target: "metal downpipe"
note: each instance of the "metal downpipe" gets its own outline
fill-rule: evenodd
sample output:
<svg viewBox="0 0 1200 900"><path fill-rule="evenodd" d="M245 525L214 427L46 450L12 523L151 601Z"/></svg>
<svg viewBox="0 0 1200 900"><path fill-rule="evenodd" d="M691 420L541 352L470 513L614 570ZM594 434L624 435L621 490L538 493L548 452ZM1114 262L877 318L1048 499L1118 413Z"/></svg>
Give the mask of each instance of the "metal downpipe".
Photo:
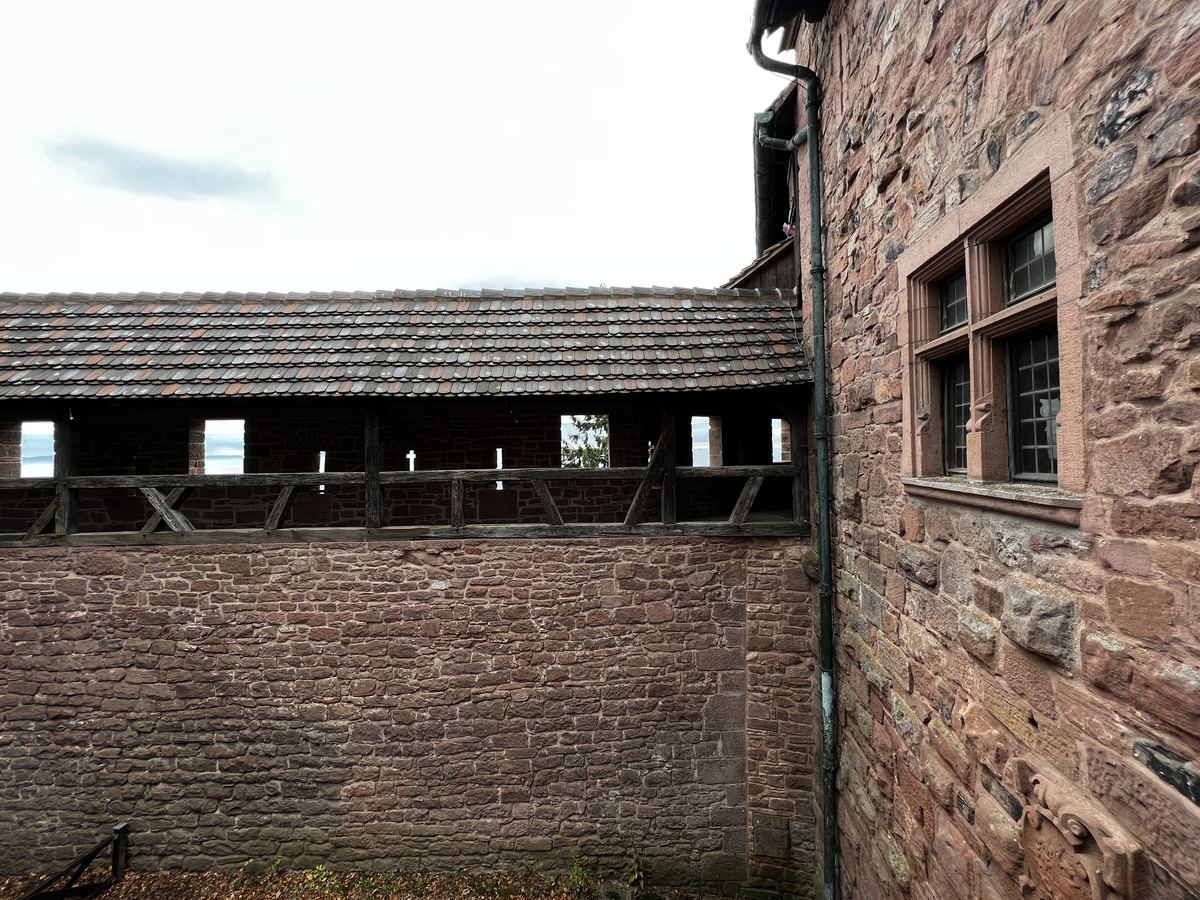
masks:
<svg viewBox="0 0 1200 900"><path fill-rule="evenodd" d="M823 261L820 149L820 85L816 72L804 66L788 64L765 56L761 45L766 30L760 26L756 8L748 49L758 65L767 70L795 78L804 83L806 91L806 121L803 138L781 143L795 147L798 156L801 145L807 144L810 224L810 269L812 298L814 390L814 435L817 453L819 586L819 630L818 637L821 671L824 892L825 900L833 900L836 894L837 836L836 750L834 704L835 695L832 518L833 511L830 481L830 437L828 423L828 377L825 328L825 269ZM800 267L797 263L797 299L799 303Z"/></svg>

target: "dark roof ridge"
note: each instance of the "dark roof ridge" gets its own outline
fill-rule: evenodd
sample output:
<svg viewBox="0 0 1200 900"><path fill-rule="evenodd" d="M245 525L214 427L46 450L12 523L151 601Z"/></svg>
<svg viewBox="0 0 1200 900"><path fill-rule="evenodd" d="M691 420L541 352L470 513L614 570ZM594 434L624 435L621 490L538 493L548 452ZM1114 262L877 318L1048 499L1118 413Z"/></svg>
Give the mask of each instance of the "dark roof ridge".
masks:
<svg viewBox="0 0 1200 900"><path fill-rule="evenodd" d="M0 303L235 303L258 302L331 302L385 300L439 299L479 300L536 298L540 297L598 299L657 297L679 299L701 297L779 298L779 289L756 289L720 287L657 286L587 287L504 289L401 289L365 291L258 292L217 291L151 292L0 292Z"/></svg>

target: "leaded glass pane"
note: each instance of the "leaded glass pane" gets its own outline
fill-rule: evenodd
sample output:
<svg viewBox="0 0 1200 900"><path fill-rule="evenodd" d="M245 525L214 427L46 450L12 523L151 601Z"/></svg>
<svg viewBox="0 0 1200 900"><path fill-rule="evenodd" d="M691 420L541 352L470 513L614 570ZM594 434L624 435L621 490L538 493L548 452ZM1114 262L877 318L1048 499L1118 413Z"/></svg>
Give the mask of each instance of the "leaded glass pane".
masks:
<svg viewBox="0 0 1200 900"><path fill-rule="evenodd" d="M965 270L961 270L940 282L940 332L945 333L965 325L967 321L967 294Z"/></svg>
<svg viewBox="0 0 1200 900"><path fill-rule="evenodd" d="M943 372L945 401L944 406L944 466L947 473L965 473L967 466L967 449L966 434L970 413L970 381L968 357L964 355L950 360L944 365Z"/></svg>
<svg viewBox="0 0 1200 900"><path fill-rule="evenodd" d="M1055 284L1054 227L1052 220L1009 239L1007 250L1008 284L1007 304L1012 305Z"/></svg>
<svg viewBox="0 0 1200 900"><path fill-rule="evenodd" d="M1011 405L1015 476L1043 480L1053 480L1057 474L1057 417L1060 407L1057 333L1051 332L1015 339L1011 346L1011 356L1014 373L1012 380L1014 395Z"/></svg>

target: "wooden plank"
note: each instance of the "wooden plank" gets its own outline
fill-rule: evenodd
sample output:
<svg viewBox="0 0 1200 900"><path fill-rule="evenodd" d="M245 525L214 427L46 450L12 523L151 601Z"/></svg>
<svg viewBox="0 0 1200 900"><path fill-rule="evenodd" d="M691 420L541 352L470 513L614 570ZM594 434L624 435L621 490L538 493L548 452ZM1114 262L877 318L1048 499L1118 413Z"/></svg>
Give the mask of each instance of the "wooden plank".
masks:
<svg viewBox="0 0 1200 900"><path fill-rule="evenodd" d="M185 487L175 487L166 497L166 501L171 509L177 510L180 506L187 498L192 489ZM141 530L142 533L152 533L156 531L163 520L160 514L156 510L143 526Z"/></svg>
<svg viewBox="0 0 1200 900"><path fill-rule="evenodd" d="M646 470L642 467L596 468L556 468L506 468L502 470L502 480L528 481L537 478L547 481L631 480L641 479ZM466 482L484 482L497 480L497 470L493 468L477 469L398 471L381 473L381 480L383 484L444 483L458 478Z"/></svg>
<svg viewBox="0 0 1200 900"><path fill-rule="evenodd" d="M29 540L43 533L50 525L56 521L56 513L60 499L57 493L47 506L32 524L25 534L23 540Z"/></svg>
<svg viewBox="0 0 1200 900"><path fill-rule="evenodd" d="M162 521L174 532L190 532L196 530L184 514L172 508L167 498L154 487L145 487L139 489L160 516Z"/></svg>
<svg viewBox="0 0 1200 900"><path fill-rule="evenodd" d="M298 485L284 485L267 518L263 529L268 532L273 532L277 530L288 513L297 494Z"/></svg>
<svg viewBox="0 0 1200 900"><path fill-rule="evenodd" d="M261 529L198 530L190 532L159 531L153 534L134 532L84 532L62 537L43 534L26 543L16 538L0 538L0 547L75 546L100 547L162 545L234 545L270 542L289 543L396 541L455 538L460 539L513 539L538 540L580 537L626 537L631 534L649 536L784 537L811 536L811 528L786 521L731 526L727 522L679 523L672 527L657 523L643 523L630 528L618 523L577 523L560 526L544 525L469 525L459 528L444 526L387 527L375 530L336 527L282 529L268 534Z"/></svg>
<svg viewBox="0 0 1200 900"><path fill-rule="evenodd" d="M26 490L35 489L54 488L57 483L53 477L41 478L0 477L0 490Z"/></svg>
<svg viewBox="0 0 1200 900"><path fill-rule="evenodd" d="M372 408L367 410L364 415L365 454L364 458L365 486L366 527L372 529L381 527L383 520L383 500L380 476L382 468L382 446L380 438L380 419L378 410Z"/></svg>
<svg viewBox="0 0 1200 900"><path fill-rule="evenodd" d="M83 489L139 488L145 487L168 488L183 486L194 488L233 487L281 487L288 484L305 485L327 485L362 484L365 480L365 474L360 472L347 472L325 473L302 472L298 473L273 473L226 475L154 475L78 476L67 478L68 487ZM10 486L0 481L0 489ZM30 485L10 485L23 488Z"/></svg>
<svg viewBox="0 0 1200 900"><path fill-rule="evenodd" d="M761 476L753 476L746 481L728 521L732 525L740 525L744 523L765 479Z"/></svg>
<svg viewBox="0 0 1200 900"><path fill-rule="evenodd" d="M543 479L532 479L531 482L534 490L542 504L551 525L560 526L564 524L561 515L547 486Z"/></svg>
<svg viewBox="0 0 1200 900"><path fill-rule="evenodd" d="M465 522L464 509L464 481L461 479L454 479L451 483L451 508L450 513L451 527L456 528L462 528Z"/></svg>
<svg viewBox="0 0 1200 900"><path fill-rule="evenodd" d="M78 514L78 491L70 486L67 480L74 472L77 443L75 427L69 414L56 417L54 425L54 476L56 484L57 503L55 513L55 534L61 536L69 535L78 530L77 518Z"/></svg>
<svg viewBox="0 0 1200 900"><path fill-rule="evenodd" d="M71 476L66 479L67 487L75 489L139 488L144 487L169 488L184 486L196 488L217 487L282 487L286 485L333 485L364 484L367 476L364 472L300 473L292 472L231 475L151 475ZM549 481L636 480L645 476L645 467L629 467L585 469L555 468L503 469L503 480L527 481L537 477ZM380 471L380 484L429 483L446 483L456 478L471 482L496 481L496 469L468 469L462 470ZM677 477L698 478L746 477L759 474L775 477L789 477L794 474L792 463L765 465L717 467L676 467ZM28 479L4 478L0 481L0 490L53 487L58 483L53 479Z"/></svg>
<svg viewBox="0 0 1200 900"><path fill-rule="evenodd" d="M677 518L676 477L677 445L676 435L677 417L675 411L667 409L663 413L663 421L660 442L664 449L662 460L662 484L660 494L660 521L666 525L674 525Z"/></svg>
<svg viewBox="0 0 1200 900"><path fill-rule="evenodd" d="M660 436L660 440L656 444L652 452L642 479L637 488L623 524L625 528L629 528L636 524L644 506L648 499L658 475L662 471L664 457L666 453L665 443Z"/></svg>

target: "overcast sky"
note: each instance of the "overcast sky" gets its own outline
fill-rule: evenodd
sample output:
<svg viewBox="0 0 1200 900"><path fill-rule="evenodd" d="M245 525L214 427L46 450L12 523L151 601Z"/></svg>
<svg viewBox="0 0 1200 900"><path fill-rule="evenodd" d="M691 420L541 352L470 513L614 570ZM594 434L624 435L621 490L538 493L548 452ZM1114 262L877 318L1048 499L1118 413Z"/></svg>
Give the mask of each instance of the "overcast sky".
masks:
<svg viewBox="0 0 1200 900"><path fill-rule="evenodd" d="M271 2L9 3L0 6L6 74L0 97L0 291L342 290L667 284L716 286L753 258L752 118L785 86L782 78L757 70L745 49L753 0L613 0L603 3L532 2Z"/></svg>

